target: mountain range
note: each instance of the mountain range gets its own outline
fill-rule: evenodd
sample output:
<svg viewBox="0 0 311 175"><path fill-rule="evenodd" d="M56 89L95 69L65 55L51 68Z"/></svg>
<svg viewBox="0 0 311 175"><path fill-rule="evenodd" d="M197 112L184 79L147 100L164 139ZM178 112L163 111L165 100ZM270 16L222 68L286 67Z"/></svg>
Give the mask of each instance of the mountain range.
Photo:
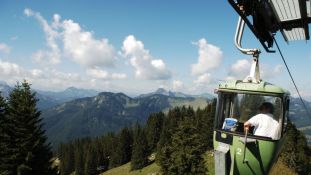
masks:
<svg viewBox="0 0 311 175"><path fill-rule="evenodd" d="M203 108L207 105L207 101L214 97L208 94L196 95L190 95L179 92L168 91L162 88L160 88L154 92L133 97L128 96L123 93L118 93L106 92L98 93L98 91L85 89L79 89L71 86L63 91L57 92L46 91L40 90L36 90L36 96L39 100L37 104L38 109L42 111L43 122L45 123L44 128L50 141L54 146L61 142L66 142L75 138L99 136L107 132L117 131L125 126L131 126L136 122L143 124L151 113L162 111L166 112L170 108L184 105ZM3 96L8 97L13 88L9 86L4 82L0 82L0 90Z"/></svg>
<svg viewBox="0 0 311 175"><path fill-rule="evenodd" d="M55 106L78 98L89 97L97 95L100 92L93 90L85 89L81 89L73 87L69 87L63 91L55 92L49 91L35 90L33 91L36 91L36 98L39 99L39 100L37 104L38 109L41 110L47 109ZM13 89L13 87L9 86L6 82L0 81L0 91L2 96L7 97L9 96L9 94Z"/></svg>
<svg viewBox="0 0 311 175"><path fill-rule="evenodd" d="M126 126L131 126L137 122L143 124L151 113L162 111L166 111L170 108L177 106L189 105L195 108L203 108L207 105L208 99L204 98L182 97L175 97L159 94L146 95L133 98L121 93L102 92L96 96L77 99L71 101L43 111L42 116L44 120L46 132L49 139L53 145L77 138L98 136L108 132L117 131Z"/></svg>
<svg viewBox="0 0 311 175"><path fill-rule="evenodd" d="M97 96L77 99L73 100L43 111L42 114L44 120L49 140L55 145L61 142L65 142L77 138L98 136L111 131L117 131L126 126L131 126L136 122L143 124L151 113L162 111L166 112L170 108L178 106L191 106L195 108L204 108L211 99L203 96L195 97L185 94L180 97L180 93L170 92L163 89L159 89L156 91L148 94L144 94L134 98L128 96L122 93L101 92ZM311 125L311 118L308 117L301 104L300 99L296 98L291 98L290 113L291 120L299 127L307 126ZM309 108L310 111L311 108L311 102L305 101ZM305 134L309 134L310 130L305 130Z"/></svg>
<svg viewBox="0 0 311 175"><path fill-rule="evenodd" d="M94 90L80 89L71 87L59 92L36 90L36 96L39 100L37 105L38 109L42 111L42 115L47 135L50 141L54 146L61 142L66 142L76 138L97 136L107 132L117 131L125 126L132 126L135 122L144 123L147 119L150 113L162 111L166 112L170 108L177 106L189 105L195 108L204 108L209 100L216 97L210 94L192 95L179 92L168 91L162 88L160 88L153 92L133 97L128 96L123 93L99 92ZM290 105L290 118L296 125L299 128L311 126L311 118L305 110L299 98L292 97ZM0 82L0 90L3 96L7 97L13 88L9 86L4 82ZM311 138L311 129L306 129L305 132L308 138ZM305 100L305 103L311 112L311 102Z"/></svg>
<svg viewBox="0 0 311 175"><path fill-rule="evenodd" d="M145 97L153 95L163 95L172 97L189 98L201 98L212 99L216 97L217 96L212 95L208 93L205 93L197 95L193 95L187 94L180 92L175 92L166 90L163 88L159 88L154 92L148 93L146 94L142 94L137 97Z"/></svg>
<svg viewBox="0 0 311 175"><path fill-rule="evenodd" d="M81 89L73 87L70 87L62 91L57 92L49 91L36 90L37 92L38 93L55 100L59 103L63 103L69 101L80 98L89 97L91 97L97 95L99 92L95 90L91 89Z"/></svg>

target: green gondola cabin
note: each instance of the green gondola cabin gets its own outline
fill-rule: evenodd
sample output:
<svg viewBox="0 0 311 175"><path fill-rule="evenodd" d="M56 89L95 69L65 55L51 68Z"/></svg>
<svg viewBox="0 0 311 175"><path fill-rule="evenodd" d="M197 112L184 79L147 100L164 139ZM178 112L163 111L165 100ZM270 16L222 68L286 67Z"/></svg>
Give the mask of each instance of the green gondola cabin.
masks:
<svg viewBox="0 0 311 175"><path fill-rule="evenodd" d="M215 168L216 174L250 174L248 175L254 174L258 175L263 174L268 174L278 156L281 147L284 141L284 137L286 132L285 128L287 120L289 101L289 92L279 87L266 82L255 83L245 82L238 80L236 81L221 83L216 91L218 95L218 101L214 127ZM272 138L254 135L251 128L247 138L245 136L243 124L250 118L258 113L258 108L262 102L268 102L272 103L275 109L273 115L275 120L279 122L278 128L280 135L278 139L274 140ZM225 127L224 122L229 119L237 122L230 128Z"/></svg>

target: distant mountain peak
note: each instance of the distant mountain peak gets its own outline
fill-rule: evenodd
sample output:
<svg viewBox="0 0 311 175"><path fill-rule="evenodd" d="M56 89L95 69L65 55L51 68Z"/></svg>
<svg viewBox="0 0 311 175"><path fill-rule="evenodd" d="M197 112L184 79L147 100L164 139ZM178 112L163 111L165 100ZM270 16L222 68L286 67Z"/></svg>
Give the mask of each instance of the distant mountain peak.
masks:
<svg viewBox="0 0 311 175"><path fill-rule="evenodd" d="M72 86L70 87L69 87L66 89L64 90L67 91L80 90L77 88Z"/></svg>
<svg viewBox="0 0 311 175"><path fill-rule="evenodd" d="M97 95L99 93L95 90L91 89L77 88L72 86L70 87L69 87L63 91L58 93L70 93L71 96L79 96L84 97L83 95L85 95L85 97L86 97L90 95L91 93L91 96ZM68 95L70 94L65 94Z"/></svg>
<svg viewBox="0 0 311 175"><path fill-rule="evenodd" d="M158 88L155 92L156 93L167 93L168 91L166 89L162 88Z"/></svg>
<svg viewBox="0 0 311 175"><path fill-rule="evenodd" d="M95 90L89 89L79 88L71 86L72 87L69 87L63 91L66 92L70 92L83 91L90 91L88 92L92 91L96 91Z"/></svg>
<svg viewBox="0 0 311 175"><path fill-rule="evenodd" d="M163 88L159 88L152 94L157 94L171 96L169 95L173 92L167 90Z"/></svg>
<svg viewBox="0 0 311 175"><path fill-rule="evenodd" d="M164 89L166 88L159 88L155 91L150 93L144 94L142 94L135 98L137 98L148 97L154 95L162 95L171 97L184 98L195 98L212 99L216 97L212 94L207 93L195 95L183 93L184 92L176 92L169 90Z"/></svg>

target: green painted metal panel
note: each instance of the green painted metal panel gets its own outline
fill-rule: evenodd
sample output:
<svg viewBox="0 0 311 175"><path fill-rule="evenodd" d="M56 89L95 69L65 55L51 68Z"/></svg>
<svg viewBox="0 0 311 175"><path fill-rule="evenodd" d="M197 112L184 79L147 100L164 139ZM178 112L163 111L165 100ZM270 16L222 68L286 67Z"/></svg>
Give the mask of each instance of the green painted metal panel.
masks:
<svg viewBox="0 0 311 175"><path fill-rule="evenodd" d="M218 90L223 91L247 91L260 93L264 93L283 94L289 94L289 92L288 91L281 88L270 83L263 81L262 81L259 83L252 83L244 82L241 80L233 80L235 81L231 81L220 83L218 87Z"/></svg>
<svg viewBox="0 0 311 175"><path fill-rule="evenodd" d="M268 174L271 169L277 158L282 144L284 140L282 139L275 141L271 140L271 141L256 139L255 142L247 143L245 154L246 163L243 163L244 145L243 141L241 141L245 139L242 136L233 135L232 145L230 145L230 156L231 160L230 169L230 175L250 175L254 174L255 175L263 175ZM222 143L216 141L216 131L214 131L214 149L217 149L218 145Z"/></svg>

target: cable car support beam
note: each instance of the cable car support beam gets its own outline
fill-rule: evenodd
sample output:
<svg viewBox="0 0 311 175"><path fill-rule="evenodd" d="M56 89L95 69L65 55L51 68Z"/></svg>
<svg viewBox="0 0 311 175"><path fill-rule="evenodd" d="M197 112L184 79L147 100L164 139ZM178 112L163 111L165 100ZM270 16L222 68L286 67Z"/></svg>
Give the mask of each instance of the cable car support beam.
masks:
<svg viewBox="0 0 311 175"><path fill-rule="evenodd" d="M245 15L241 10L241 8L242 8L243 11L243 7L241 7L239 7L237 3L233 0L228 0L228 1L230 4L235 10L247 25L252 32L260 42L261 44L268 53L275 53L275 50L270 50L268 46L267 46L263 40L261 40L259 36L257 31L255 29L251 23ZM272 39L272 36L271 37Z"/></svg>

